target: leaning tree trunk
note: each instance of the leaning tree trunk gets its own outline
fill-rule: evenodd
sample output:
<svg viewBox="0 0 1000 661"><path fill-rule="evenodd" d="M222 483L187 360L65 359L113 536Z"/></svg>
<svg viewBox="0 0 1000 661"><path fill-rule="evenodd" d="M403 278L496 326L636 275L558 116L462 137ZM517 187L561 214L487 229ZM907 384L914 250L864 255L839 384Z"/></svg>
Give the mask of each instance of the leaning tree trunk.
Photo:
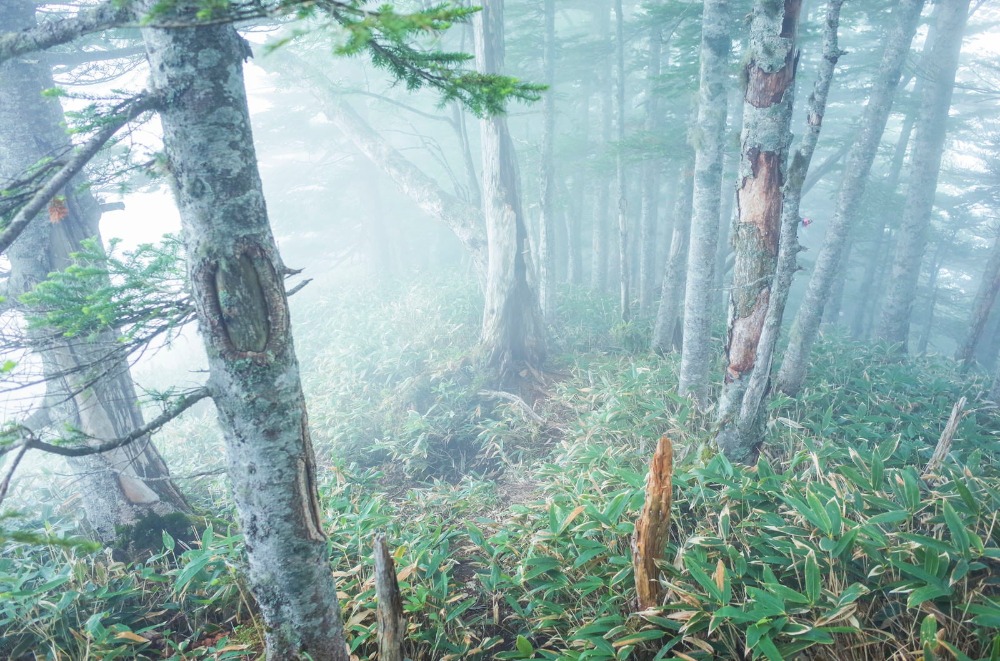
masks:
<svg viewBox="0 0 1000 661"><path fill-rule="evenodd" d="M924 0L902 0L895 10L894 23L863 115L859 138L851 148L838 195L836 211L827 231L803 300L795 317L777 380L779 389L788 394L798 394L805 377L809 356L823 318L823 312L842 264L847 240L854 224L870 171L882 137Z"/></svg>
<svg viewBox="0 0 1000 661"><path fill-rule="evenodd" d="M555 31L555 0L544 0L543 5L544 20L543 61L545 83L548 87L543 103L543 132L540 159L541 173L539 185L540 191L541 215L539 225L539 299L543 317L547 319L551 318L555 307L555 248L554 244L556 227L554 147L555 127L555 62L556 54Z"/></svg>
<svg viewBox="0 0 1000 661"><path fill-rule="evenodd" d="M678 389L679 394L692 396L701 407L708 405L709 375L711 360L711 331L714 276L720 214L722 172L727 112L728 63L731 50L729 0L705 0L702 22L699 104L695 132L698 137L695 155L691 228L683 311L683 342Z"/></svg>
<svg viewBox="0 0 1000 661"><path fill-rule="evenodd" d="M640 312L646 312L652 304L654 297L657 225L660 196L660 181L661 159L657 156L646 159L643 165L643 173L638 258L639 264L638 303ZM646 75L646 100L645 104L646 116L645 126L647 133L651 136L656 134L661 124L658 88L661 67L662 27L657 24L650 28L649 45L649 57Z"/></svg>
<svg viewBox="0 0 1000 661"><path fill-rule="evenodd" d="M994 241L993 247L985 268L973 303L972 312L968 326L968 331L962 343L956 352L955 359L961 366L963 370L967 370L971 364L984 329L992 311L1000 288L1000 235Z"/></svg>
<svg viewBox="0 0 1000 661"><path fill-rule="evenodd" d="M502 387L514 387L521 369L539 367L545 356L544 330L537 297L533 287L527 229L521 205L520 188L515 151L504 116L493 116L481 120L481 135L484 211L487 229L488 258L485 308L481 340L487 363L495 372ZM488 0L476 17L476 62L480 73L491 74L502 72L504 56L503 0Z"/></svg>
<svg viewBox="0 0 1000 661"><path fill-rule="evenodd" d="M876 332L877 338L899 346L905 352L909 334L912 308L916 295L921 263L925 250L946 135L948 117L965 27L967 22L970 0L944 0L938 6L935 29L937 33L930 56L926 61L926 80L916 127L906 200L896 246L888 292Z"/></svg>
<svg viewBox="0 0 1000 661"><path fill-rule="evenodd" d="M73 419L60 421L54 409L47 416L52 424L68 424L94 440L121 438L144 424L129 368L116 332L106 331L86 339L60 337L49 330L33 331L51 396ZM88 522L99 541L113 542L121 529L151 517L191 511L186 501L171 479L165 463L148 437L114 451L68 460ZM55 157L71 148L58 100L43 97L43 91L54 87L50 71L38 60L25 58L0 64L0 176L11 177L22 174L46 158ZM12 266L10 294L12 298L31 290L51 272L70 266L70 254L80 250L83 239L99 238L100 207L80 178L67 185L64 194L68 214L56 224L37 218L7 252ZM35 3L25 0L0 4L0 25L24 28L35 26Z"/></svg>
<svg viewBox="0 0 1000 661"><path fill-rule="evenodd" d="M786 177L786 158L791 137L790 125L797 58L795 43L801 0L786 0L782 3L759 0L754 5L750 29L739 185L737 195L737 218L733 239L735 255L726 346L727 364L718 412L720 429L716 440L721 450L733 460L747 462L754 459L764 431L763 416L754 410L749 417L742 415L741 406L757 361L757 352L771 300L773 281L777 264L782 215L782 190Z"/></svg>
<svg viewBox="0 0 1000 661"><path fill-rule="evenodd" d="M143 27L152 84L170 99L161 112L165 156L182 220L192 295L209 363L209 384L224 435L229 475L249 560L248 578L264 619L267 656L272 661L310 658L316 661L348 661L335 585L330 568L316 485L316 467L296 356L294 352L284 278L288 271L278 254L266 211L249 119L241 62L249 48L230 25L176 28ZM158 0L146 0L141 7L150 11Z"/></svg>

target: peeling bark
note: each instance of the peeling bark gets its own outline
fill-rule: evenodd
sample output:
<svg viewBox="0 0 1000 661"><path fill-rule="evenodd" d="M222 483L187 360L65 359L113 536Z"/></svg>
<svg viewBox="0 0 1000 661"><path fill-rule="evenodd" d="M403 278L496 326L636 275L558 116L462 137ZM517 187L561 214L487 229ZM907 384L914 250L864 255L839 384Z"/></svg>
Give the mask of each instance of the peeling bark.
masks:
<svg viewBox="0 0 1000 661"><path fill-rule="evenodd" d="M778 260L778 247L782 218L782 191L786 178L785 163L791 136L789 128L794 90L793 84L798 56L794 37L802 0L786 0L782 3L759 0L754 5L750 30L750 55L747 67L747 86L745 94L740 173L737 194L737 219L733 240L735 255L726 346L727 367L718 409L719 431L716 439L721 450L732 460L752 463L762 439L763 425L758 412L743 417L741 411L745 392L758 362L758 347L763 333Z"/></svg>

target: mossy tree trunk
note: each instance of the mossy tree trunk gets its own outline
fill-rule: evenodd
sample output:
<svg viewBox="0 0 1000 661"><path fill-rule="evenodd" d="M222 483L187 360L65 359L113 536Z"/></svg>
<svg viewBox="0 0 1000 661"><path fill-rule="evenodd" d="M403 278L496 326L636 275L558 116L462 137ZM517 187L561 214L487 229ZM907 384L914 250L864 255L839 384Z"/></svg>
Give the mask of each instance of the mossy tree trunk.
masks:
<svg viewBox="0 0 1000 661"><path fill-rule="evenodd" d="M161 115L166 160L181 216L193 299L209 363L209 387L219 413L234 498L247 548L249 581L266 626L267 658L273 661L311 658L315 661L347 661L348 656L317 495L315 459L291 331L288 304L283 280L287 271L277 251L267 215L255 154L242 72L242 60L248 52L246 44L229 25L191 28L142 28L154 87L168 96ZM146 0L141 5L148 12L158 2Z"/></svg>

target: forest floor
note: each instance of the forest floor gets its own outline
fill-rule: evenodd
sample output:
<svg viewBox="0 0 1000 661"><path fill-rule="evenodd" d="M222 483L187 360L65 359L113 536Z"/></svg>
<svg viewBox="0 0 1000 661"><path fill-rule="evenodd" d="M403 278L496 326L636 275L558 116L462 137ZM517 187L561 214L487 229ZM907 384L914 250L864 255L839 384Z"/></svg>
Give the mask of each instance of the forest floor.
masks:
<svg viewBox="0 0 1000 661"><path fill-rule="evenodd" d="M358 659L374 658L375 618L370 540L383 531L394 552L408 623L408 657L416 659L902 659L1000 658L1000 414L982 399L983 382L957 375L946 360L900 357L882 347L863 346L830 334L819 343L807 389L797 398L774 397L763 458L753 469L732 465L711 447L711 412L700 413L676 393L677 358L647 353L645 323L616 324L613 303L566 291L550 346L552 376L533 404L495 395L468 357L477 339L479 302L476 292L440 284L400 289L373 308L370 292L294 302L311 310L297 337L319 464L321 501L349 641ZM0 554L0 653L40 658L246 659L259 655L261 630L242 576L242 549L222 477L184 483L216 522L187 544L167 534L144 561L127 565L86 547L7 540ZM663 433L676 447L671 539L662 578L670 593L662 610L635 611L630 544L651 451ZM158 439L175 475L203 472L219 457L219 439L208 410L201 417L179 422ZM72 487L52 483L44 495L49 501L4 525L56 536L74 530L74 514L53 507ZM924 470L953 406L963 396L969 401L945 464L929 473Z"/></svg>

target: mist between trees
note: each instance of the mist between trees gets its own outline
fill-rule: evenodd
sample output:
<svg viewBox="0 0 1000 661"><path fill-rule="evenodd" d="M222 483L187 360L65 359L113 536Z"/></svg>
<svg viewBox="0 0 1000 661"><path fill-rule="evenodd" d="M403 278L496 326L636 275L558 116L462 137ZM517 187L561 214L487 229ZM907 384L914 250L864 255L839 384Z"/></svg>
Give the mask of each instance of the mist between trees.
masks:
<svg viewBox="0 0 1000 661"><path fill-rule="evenodd" d="M0 447L0 657L17 659L110 658L425 659L998 658L1000 607L996 588L1000 374L1000 124L1000 10L983 0L604 0L376 5L358 0L5 0L0 6L0 222L4 420Z"/></svg>

